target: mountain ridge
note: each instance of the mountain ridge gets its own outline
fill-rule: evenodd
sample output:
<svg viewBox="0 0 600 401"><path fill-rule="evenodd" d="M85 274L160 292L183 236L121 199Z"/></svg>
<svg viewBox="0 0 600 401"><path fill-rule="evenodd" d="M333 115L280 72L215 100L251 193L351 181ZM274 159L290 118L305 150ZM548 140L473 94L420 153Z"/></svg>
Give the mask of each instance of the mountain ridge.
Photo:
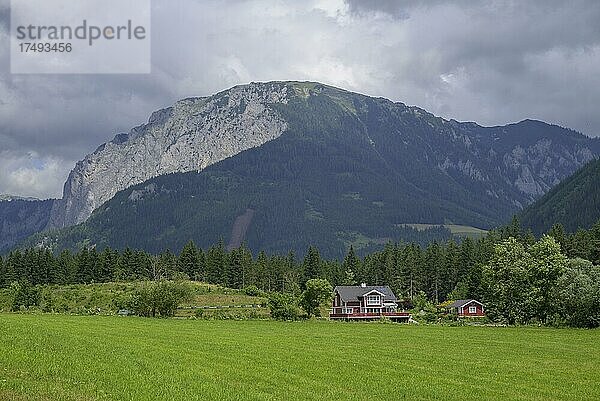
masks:
<svg viewBox="0 0 600 401"><path fill-rule="evenodd" d="M226 213L226 217L211 220L210 213L195 214L200 221L227 226L221 230L210 230L212 242L230 235L235 218L254 206L253 202L275 210L279 207L265 199L267 192L294 206L299 216L286 216L287 222L308 237L311 225L322 231L318 241L327 241L327 236L336 237L331 252L349 241L340 240L340 232L379 241L377 238L400 239L392 225L410 223L456 223L488 228L501 223L511 215L540 196L579 167L600 153L600 142L568 129L532 120L501 126L487 127L440 118L420 108L382 98L375 98L312 82L276 82L238 86L210 97L186 99L177 103L211 102L217 127L232 127L231 121L238 121L249 106L261 111L251 115L252 123L262 127L279 127L275 134L255 146L237 147L221 159L197 169L199 157L187 160L195 169L182 175L159 175L123 189L97 209L90 222L69 240L72 245L87 240L94 242L111 235L122 225L111 211L120 210L119 218L127 221L127 214L148 213L149 218L160 220L148 211L161 203L194 214L196 209L206 207L212 213ZM173 108L164 108L152 114L148 124L136 127L129 134L134 140L152 133L152 126L170 121ZM269 231L268 221L277 226L274 216L258 209L248 231L249 238L255 238L253 246L271 245L256 237L256 226ZM372 220L354 224L335 210L340 207L354 208ZM204 112L191 107L189 116L179 115L182 124L215 121L196 118ZM230 188L214 184L220 180L252 195L256 201L249 202L250 195L237 193L229 202ZM235 126L220 139L243 139L243 133ZM186 224L175 215L166 227L187 232L176 224ZM210 240L201 232L190 230L188 239L201 238L205 242ZM283 229L271 234L270 240L277 242L277 235L295 235ZM171 248L180 247L181 239L170 234ZM157 243L146 237L141 245L156 249ZM205 192L191 190L184 185L204 186ZM291 197L292 192L310 202L299 203ZM180 199L183 194L197 200L196 205ZM142 230L130 233L129 238L148 235ZM165 196L154 206L150 198ZM125 135L117 135L113 141L124 141ZM208 200L206 191L212 191L214 197ZM368 224L384 227L379 232ZM317 178L321 178L329 187L322 186ZM154 232L158 239L167 234ZM107 240L106 245L122 246ZM260 190L247 185L252 181ZM169 198L165 193L180 193ZM278 190L269 193L269 186Z"/></svg>

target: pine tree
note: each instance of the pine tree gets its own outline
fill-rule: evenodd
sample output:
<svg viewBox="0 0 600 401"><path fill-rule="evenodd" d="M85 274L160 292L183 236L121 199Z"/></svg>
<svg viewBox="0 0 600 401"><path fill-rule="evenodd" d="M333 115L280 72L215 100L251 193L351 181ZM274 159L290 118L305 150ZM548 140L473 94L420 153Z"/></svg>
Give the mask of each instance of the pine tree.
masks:
<svg viewBox="0 0 600 401"><path fill-rule="evenodd" d="M198 251L196 246L191 239L183 248L181 252L177 261L177 266L178 270L188 275L189 278L193 280L198 278L200 274L200 263L198 255Z"/></svg>
<svg viewBox="0 0 600 401"><path fill-rule="evenodd" d="M87 247L83 247L77 254L75 259L76 259L77 272L76 275L76 283L90 283L93 281L92 266L92 261L90 257L90 252Z"/></svg>
<svg viewBox="0 0 600 401"><path fill-rule="evenodd" d="M172 278L175 272L179 271L178 268L178 258L168 249L159 255L158 260L159 265L161 270L165 272L166 277Z"/></svg>
<svg viewBox="0 0 600 401"><path fill-rule="evenodd" d="M250 276L253 265L253 260L252 255L245 243L238 249L239 256L238 254L241 267L241 277L240 288L245 288L248 284L248 276Z"/></svg>
<svg viewBox="0 0 600 401"><path fill-rule="evenodd" d="M303 262L303 281L302 286L308 280L322 277L323 273L321 257L317 248L310 246L306 255Z"/></svg>
<svg viewBox="0 0 600 401"><path fill-rule="evenodd" d="M501 239L506 239L511 237L516 239L519 241L523 241L523 233L521 224L519 219L515 214L512 218L511 223L503 229L503 238Z"/></svg>
<svg viewBox="0 0 600 401"><path fill-rule="evenodd" d="M116 280L122 281L123 280L130 280L135 279L135 264L134 253L130 248L126 248L121 254L119 260L118 269L115 275Z"/></svg>
<svg viewBox="0 0 600 401"><path fill-rule="evenodd" d="M6 267L4 262L4 258L0 255L0 288L4 288L8 286L6 282Z"/></svg>
<svg viewBox="0 0 600 401"><path fill-rule="evenodd" d="M568 249L566 241L566 236L565 232L564 227L561 223L558 223L553 225L548 233L548 235L554 238L561 247L561 251L566 254L569 254Z"/></svg>
<svg viewBox="0 0 600 401"><path fill-rule="evenodd" d="M354 249L352 245L351 245L342 265L343 276L342 281L342 285L352 285L356 284L355 276L357 272L361 271L361 263L360 259L356 255Z"/></svg>
<svg viewBox="0 0 600 401"><path fill-rule="evenodd" d="M255 285L259 288L266 291L271 291L271 283L269 275L269 261L267 256L264 251L260 251L254 264L252 280L251 284Z"/></svg>
<svg viewBox="0 0 600 401"><path fill-rule="evenodd" d="M98 265L97 282L108 282L114 280L114 274L116 267L118 263L118 254L114 252L108 247L103 250L99 256Z"/></svg>
<svg viewBox="0 0 600 401"><path fill-rule="evenodd" d="M139 280L150 279L152 272L152 257L144 251L136 251L133 258L134 274L133 276L135 280Z"/></svg>
<svg viewBox="0 0 600 401"><path fill-rule="evenodd" d="M200 281L206 281L207 272L206 263L206 255L203 249L199 248L198 249L197 253L198 265L198 270L195 277L194 276L195 280Z"/></svg>
<svg viewBox="0 0 600 401"><path fill-rule="evenodd" d="M43 274L43 284L47 284L54 283L53 279L54 275L54 272L57 268L56 260L52 252L48 249L44 249L42 257L42 265L44 269Z"/></svg>
<svg viewBox="0 0 600 401"><path fill-rule="evenodd" d="M242 277L243 273L239 249L232 249L229 253L227 260L227 275L221 284L233 288L241 288Z"/></svg>
<svg viewBox="0 0 600 401"><path fill-rule="evenodd" d="M224 247L222 239L217 245L210 248L207 253L206 259L207 281L213 284L218 284L222 283L227 280L226 257L226 253Z"/></svg>
<svg viewBox="0 0 600 401"><path fill-rule="evenodd" d="M21 280L23 278L19 273L21 261L21 254L19 250L15 250L9 254L5 261L5 282L7 286L14 282Z"/></svg>
<svg viewBox="0 0 600 401"><path fill-rule="evenodd" d="M56 260L55 268L52 272L51 279L52 283L59 284L69 284L74 283L75 278L73 265L74 265L72 253L68 249L61 252Z"/></svg>
<svg viewBox="0 0 600 401"><path fill-rule="evenodd" d="M589 258L588 260L592 261L595 265L600 266L600 220L590 229L590 240L591 246L589 254Z"/></svg>

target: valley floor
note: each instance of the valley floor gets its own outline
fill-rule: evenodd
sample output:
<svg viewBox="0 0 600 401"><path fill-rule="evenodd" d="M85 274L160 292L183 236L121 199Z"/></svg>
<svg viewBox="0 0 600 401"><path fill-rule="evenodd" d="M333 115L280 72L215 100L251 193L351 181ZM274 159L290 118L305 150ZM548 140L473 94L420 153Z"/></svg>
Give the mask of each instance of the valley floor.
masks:
<svg viewBox="0 0 600 401"><path fill-rule="evenodd" d="M133 317L0 314L0 400L333 400L400 399L423 400L600 400L600 331L567 329L417 326L371 323L348 323L317 321L286 323L270 321L220 321L137 318Z"/></svg>

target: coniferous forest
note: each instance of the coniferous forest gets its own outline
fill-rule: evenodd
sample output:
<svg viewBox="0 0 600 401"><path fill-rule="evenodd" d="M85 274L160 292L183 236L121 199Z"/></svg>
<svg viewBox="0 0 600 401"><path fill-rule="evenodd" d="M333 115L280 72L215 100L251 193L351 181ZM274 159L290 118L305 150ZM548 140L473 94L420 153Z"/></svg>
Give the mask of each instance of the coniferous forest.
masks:
<svg viewBox="0 0 600 401"><path fill-rule="evenodd" d="M351 246L343 260L322 258L317 247L309 247L304 256L293 254L268 254L262 251L254 256L245 245L228 251L222 242L207 249L200 249L190 240L178 255L168 250L156 255L127 248L121 251L106 248L101 250L85 247L77 252L66 250L54 255L49 249L33 248L12 251L0 260L0 286L6 287L15 282L25 282L31 285L89 283L186 278L238 289L254 287L267 292L298 293L309 279L323 278L333 285L351 285L365 282L371 285L389 285L406 306L412 306L414 302L442 303L448 300L472 298L485 300L490 318L509 323L549 322L559 302L572 302L579 306L588 289L593 294L600 281L600 220L591 230L580 230L573 234L566 233L561 225L556 225L538 241L530 231L525 233L516 217L510 225L492 231L478 241L467 237L460 241L432 242L426 246L413 243L389 243L381 250L359 257ZM598 326L600 320L588 315L560 318L575 326ZM600 310L600 300L597 293L588 308ZM579 307L565 304L565 311Z"/></svg>

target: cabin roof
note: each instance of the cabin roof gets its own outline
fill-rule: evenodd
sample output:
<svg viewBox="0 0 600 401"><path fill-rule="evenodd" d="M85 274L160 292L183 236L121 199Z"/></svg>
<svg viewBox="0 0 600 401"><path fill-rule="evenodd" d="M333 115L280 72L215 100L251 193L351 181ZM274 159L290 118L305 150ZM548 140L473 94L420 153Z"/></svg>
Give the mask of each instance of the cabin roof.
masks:
<svg viewBox="0 0 600 401"><path fill-rule="evenodd" d="M452 303L453 304L448 305L448 308L458 308L463 307L468 304L474 302L480 305L482 305L481 302L478 301L474 299L468 299L466 300L457 300Z"/></svg>
<svg viewBox="0 0 600 401"><path fill-rule="evenodd" d="M379 292L384 295L386 301L397 301L396 297L389 286L335 286L334 292L338 293L342 301L353 301L357 300L367 294L371 292L375 291Z"/></svg>

